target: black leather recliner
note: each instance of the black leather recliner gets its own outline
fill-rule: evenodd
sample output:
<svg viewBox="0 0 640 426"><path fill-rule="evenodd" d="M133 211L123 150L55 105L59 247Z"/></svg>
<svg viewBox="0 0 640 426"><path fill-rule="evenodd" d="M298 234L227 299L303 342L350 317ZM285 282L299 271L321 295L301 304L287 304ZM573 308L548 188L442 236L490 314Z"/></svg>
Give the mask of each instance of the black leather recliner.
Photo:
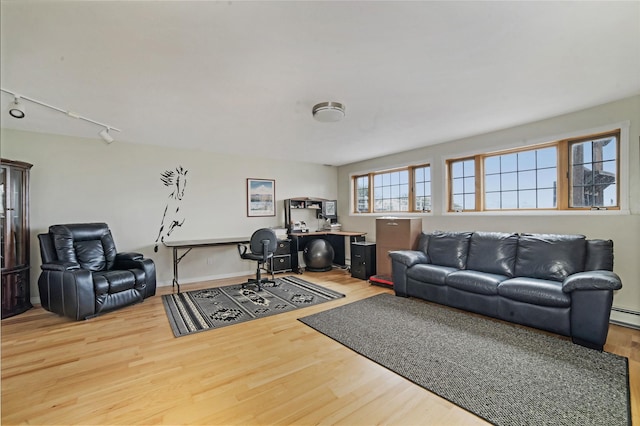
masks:
<svg viewBox="0 0 640 426"><path fill-rule="evenodd" d="M156 293L156 274L154 262L139 253L118 253L109 228L106 223L52 225L47 233L38 235L42 260L41 273L38 282L41 304L44 309L75 320L87 319L122 307L141 302Z"/></svg>

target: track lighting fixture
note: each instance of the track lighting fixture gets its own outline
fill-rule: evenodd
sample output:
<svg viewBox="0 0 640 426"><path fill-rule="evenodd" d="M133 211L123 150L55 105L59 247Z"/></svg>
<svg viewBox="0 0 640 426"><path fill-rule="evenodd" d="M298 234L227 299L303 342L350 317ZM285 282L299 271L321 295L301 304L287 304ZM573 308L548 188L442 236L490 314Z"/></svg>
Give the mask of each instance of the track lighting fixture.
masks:
<svg viewBox="0 0 640 426"><path fill-rule="evenodd" d="M114 139L109 133L110 128L106 128L99 132L99 136L106 142L110 144L111 143L115 140Z"/></svg>
<svg viewBox="0 0 640 426"><path fill-rule="evenodd" d="M24 105L19 102L20 97L16 96L14 99L14 101L9 104L9 113L12 117L16 118L21 119L25 117L25 109Z"/></svg>
<svg viewBox="0 0 640 426"><path fill-rule="evenodd" d="M35 99L21 95L19 95L15 92L1 88L0 91L10 94L14 96L14 101L9 104L9 113L12 117L20 119L25 117L25 106L19 101L23 100L31 102L54 110L62 113L70 117L86 121L104 128L103 130L98 133L99 135L105 142L110 143L114 141L114 138L109 133L111 130L119 132L121 131L119 129L107 124L99 122L66 110L56 107Z"/></svg>

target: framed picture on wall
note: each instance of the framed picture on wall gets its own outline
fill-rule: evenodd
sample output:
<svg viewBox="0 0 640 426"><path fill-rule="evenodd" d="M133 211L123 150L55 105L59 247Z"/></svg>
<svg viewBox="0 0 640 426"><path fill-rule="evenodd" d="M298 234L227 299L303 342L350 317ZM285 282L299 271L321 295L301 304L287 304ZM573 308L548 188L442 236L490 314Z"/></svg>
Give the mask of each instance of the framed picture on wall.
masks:
<svg viewBox="0 0 640 426"><path fill-rule="evenodd" d="M252 217L271 216L275 216L275 180L269 179L259 179L247 178L247 216Z"/></svg>

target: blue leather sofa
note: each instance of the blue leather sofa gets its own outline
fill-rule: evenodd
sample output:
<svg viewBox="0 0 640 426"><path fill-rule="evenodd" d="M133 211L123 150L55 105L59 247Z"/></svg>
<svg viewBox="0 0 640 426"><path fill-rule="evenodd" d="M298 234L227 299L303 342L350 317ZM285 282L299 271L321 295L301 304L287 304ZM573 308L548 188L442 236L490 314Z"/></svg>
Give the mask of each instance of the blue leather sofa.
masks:
<svg viewBox="0 0 640 426"><path fill-rule="evenodd" d="M614 290L622 288L621 279L613 272L613 242L609 240L588 240L581 235L528 234L485 232L437 232L421 234L417 250L390 251L395 294L399 296L420 298L430 301L571 337L572 342L601 351L606 340Z"/></svg>

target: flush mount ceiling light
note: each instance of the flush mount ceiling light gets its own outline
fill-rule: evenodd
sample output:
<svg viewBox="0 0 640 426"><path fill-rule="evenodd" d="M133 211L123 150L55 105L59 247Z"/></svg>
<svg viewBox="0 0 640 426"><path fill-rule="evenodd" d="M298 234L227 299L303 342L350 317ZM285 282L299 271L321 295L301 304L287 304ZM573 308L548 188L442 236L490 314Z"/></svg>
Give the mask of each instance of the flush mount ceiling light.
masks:
<svg viewBox="0 0 640 426"><path fill-rule="evenodd" d="M23 100L31 102L54 110L62 113L70 117L86 121L104 128L103 130L99 132L99 135L105 142L110 143L114 141L114 139L109 132L111 130L120 132L120 130L110 125L93 120L79 115L73 112L62 109L32 98L23 95L19 95L15 92L1 88L0 91L10 94L14 96L14 101L9 104L9 113L12 117L20 119L25 117L25 107L19 100Z"/></svg>
<svg viewBox="0 0 640 426"><path fill-rule="evenodd" d="M323 122L336 122L342 120L345 116L345 108L343 104L336 102L322 102L314 106L312 110L313 117L318 121Z"/></svg>
<svg viewBox="0 0 640 426"><path fill-rule="evenodd" d="M24 105L19 102L20 97L15 96L14 101L9 104L9 114L13 117L19 119L24 118L25 116L25 109Z"/></svg>

